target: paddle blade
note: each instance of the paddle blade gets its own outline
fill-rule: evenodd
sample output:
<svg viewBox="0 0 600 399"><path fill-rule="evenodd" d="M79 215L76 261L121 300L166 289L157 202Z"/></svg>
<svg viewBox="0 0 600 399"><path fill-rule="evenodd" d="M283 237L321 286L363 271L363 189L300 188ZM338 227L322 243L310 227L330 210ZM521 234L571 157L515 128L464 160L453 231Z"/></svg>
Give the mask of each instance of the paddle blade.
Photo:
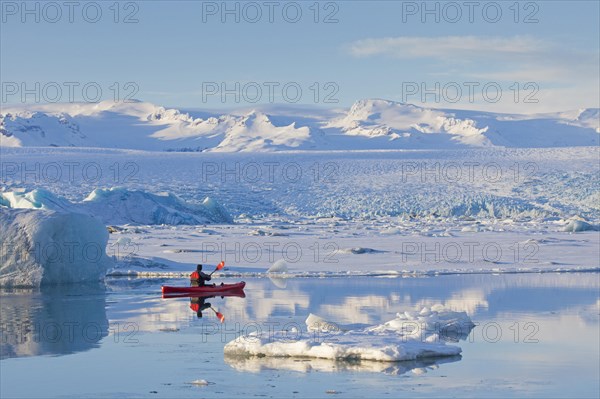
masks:
<svg viewBox="0 0 600 399"><path fill-rule="evenodd" d="M223 323L225 319L224 315L222 313L218 312L216 312L216 315L219 319L221 323Z"/></svg>
<svg viewBox="0 0 600 399"><path fill-rule="evenodd" d="M222 261L217 265L216 270L220 270L224 268L225 264L224 261Z"/></svg>

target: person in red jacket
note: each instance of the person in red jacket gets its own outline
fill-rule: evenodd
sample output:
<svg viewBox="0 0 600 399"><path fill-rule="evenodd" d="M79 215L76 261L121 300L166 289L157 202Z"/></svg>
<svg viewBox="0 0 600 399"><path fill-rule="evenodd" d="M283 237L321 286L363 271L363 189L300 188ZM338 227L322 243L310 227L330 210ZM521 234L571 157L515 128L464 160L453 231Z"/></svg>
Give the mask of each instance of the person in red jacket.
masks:
<svg viewBox="0 0 600 399"><path fill-rule="evenodd" d="M206 281L210 281L211 280L211 276L203 272L202 271L202 266L203 265L199 264L197 266L197 270L193 272L190 276L191 284L193 287L204 286L206 285Z"/></svg>

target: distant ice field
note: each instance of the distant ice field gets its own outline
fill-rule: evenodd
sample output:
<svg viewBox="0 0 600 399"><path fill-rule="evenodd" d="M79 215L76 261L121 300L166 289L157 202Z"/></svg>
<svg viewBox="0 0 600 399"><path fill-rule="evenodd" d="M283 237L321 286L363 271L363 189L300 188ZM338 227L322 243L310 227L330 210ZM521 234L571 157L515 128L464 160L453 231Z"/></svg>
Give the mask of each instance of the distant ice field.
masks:
<svg viewBox="0 0 600 399"><path fill-rule="evenodd" d="M599 217L600 199L598 162L600 154L599 147L578 147L547 149L512 149L422 150L252 153L178 153L99 149L51 148L3 148L1 149L0 178L2 191L43 188L74 201L81 201L95 189L119 186L156 193L169 192L187 201L200 203L207 196L215 199L238 219L277 216L291 220L307 217L337 217L348 220L378 218L387 216L451 218L458 217L493 218L568 218L576 215L596 222Z"/></svg>
<svg viewBox="0 0 600 399"><path fill-rule="evenodd" d="M251 276L264 275L272 264L281 260L287 266L278 277L354 275L400 276L415 273L515 272L600 270L599 191L598 147L534 149L408 150L372 151L326 151L263 153L181 153L104 149L30 148L1 148L1 192L14 192L43 189L78 204L95 190L115 187L155 194L171 193L186 203L199 206L207 196L216 201L234 218L234 224L166 225L123 224L128 212L114 208L102 210L105 221L118 214L106 251L118 261L109 274L154 277L180 277L197 263L213 265L224 259L228 268L224 275ZM110 201L110 207L119 207L119 202Z"/></svg>

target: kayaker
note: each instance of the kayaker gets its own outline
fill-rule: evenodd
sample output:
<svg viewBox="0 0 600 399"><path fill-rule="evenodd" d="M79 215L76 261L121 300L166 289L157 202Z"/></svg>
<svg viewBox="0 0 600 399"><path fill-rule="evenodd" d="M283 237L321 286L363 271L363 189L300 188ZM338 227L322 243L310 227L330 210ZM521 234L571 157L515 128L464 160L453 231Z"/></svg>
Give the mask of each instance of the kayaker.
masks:
<svg viewBox="0 0 600 399"><path fill-rule="evenodd" d="M191 273L190 278L192 287L204 286L206 285L206 281L210 281L211 280L211 276L203 272L202 271L202 265L198 264L195 272Z"/></svg>
<svg viewBox="0 0 600 399"><path fill-rule="evenodd" d="M203 297L191 297L190 300L190 309L191 309L195 312L196 312L198 318L202 318L203 317L202 312L203 311L211 308L211 303L209 303L205 302L207 298Z"/></svg>

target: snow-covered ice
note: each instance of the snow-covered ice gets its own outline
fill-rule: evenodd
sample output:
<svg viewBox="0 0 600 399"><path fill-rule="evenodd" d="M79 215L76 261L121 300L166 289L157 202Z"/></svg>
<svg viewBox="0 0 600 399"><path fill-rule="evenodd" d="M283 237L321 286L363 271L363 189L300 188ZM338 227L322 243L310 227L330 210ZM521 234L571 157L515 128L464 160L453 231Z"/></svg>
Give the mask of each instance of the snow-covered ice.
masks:
<svg viewBox="0 0 600 399"><path fill-rule="evenodd" d="M452 312L438 306L431 309L425 307L419 312L406 312L383 324L359 329L345 330L332 328L334 323L329 322L319 325L322 321L313 315L307 319L308 334L296 329L277 331L272 331L268 334L259 334L255 332L241 336L226 344L224 350L227 356L301 357L344 360L367 360L389 362L412 360L430 357L455 356L461 353L460 347L445 344L446 337L452 335L466 337L474 326L470 318L463 312Z"/></svg>
<svg viewBox="0 0 600 399"><path fill-rule="evenodd" d="M163 152L108 148L2 147L0 206L85 213L100 219L111 231L107 252L118 260L108 274L147 277L182 277L198 263L213 265L224 259L227 267L214 276L268 276L269 267L281 259L288 269L270 269L278 278L301 277L367 276L390 277L460 273L497 273L600 270L600 192L598 188L598 146L584 146L580 139L590 133L598 137L592 122L593 112L569 113L533 117L479 114L482 119L456 111L451 118L476 121L471 127L482 130L484 120L516 129L509 134L498 126L481 133L493 142L496 133L518 147L518 134L532 136L522 145L547 148L512 148L493 145L485 148L451 149L424 142L421 150L395 150L331 151L317 143L317 152L301 146L289 152L263 141L274 152L226 153L223 146L216 152ZM389 126L396 134L418 118L424 137L439 135L423 124L436 122L446 111L421 109L388 102L370 101L358 104L345 116L329 110L316 119L323 123L335 123L350 128L354 120L361 130ZM196 117L135 103L113 108L74 106L68 110L91 123L123 123L118 115L131 114L135 125L144 121L158 130L183 124L192 130ZM347 131L340 140L366 139L367 148L378 148L371 141L389 137ZM554 123L560 125L550 138L535 130L526 134L521 131L535 125L547 133ZM97 179L84 174L84 167L91 164L102 173ZM280 113L268 119L275 125L287 124L286 116ZM44 174L58 165L61 174L56 180ZM132 133L130 148L145 136ZM571 128L583 129L583 136L567 134ZM451 134L475 134L465 127ZM360 140L347 148L364 148ZM131 180L123 176L124 170L134 173ZM214 148L224 139L218 136ZM551 140L542 146L543 136Z"/></svg>
<svg viewBox="0 0 600 399"><path fill-rule="evenodd" d="M418 360L397 362L362 361L333 361L329 359L311 358L305 358L300 361L296 358L268 357L244 357L225 355L225 361L236 370L240 371L256 373L267 371L279 371L284 370L293 371L301 373L316 372L323 372L336 373L349 371L352 372L365 372L381 373L389 375L401 375L410 372L420 375L439 368L441 364L453 362L460 360L461 356L450 356L434 358L422 358Z"/></svg>

